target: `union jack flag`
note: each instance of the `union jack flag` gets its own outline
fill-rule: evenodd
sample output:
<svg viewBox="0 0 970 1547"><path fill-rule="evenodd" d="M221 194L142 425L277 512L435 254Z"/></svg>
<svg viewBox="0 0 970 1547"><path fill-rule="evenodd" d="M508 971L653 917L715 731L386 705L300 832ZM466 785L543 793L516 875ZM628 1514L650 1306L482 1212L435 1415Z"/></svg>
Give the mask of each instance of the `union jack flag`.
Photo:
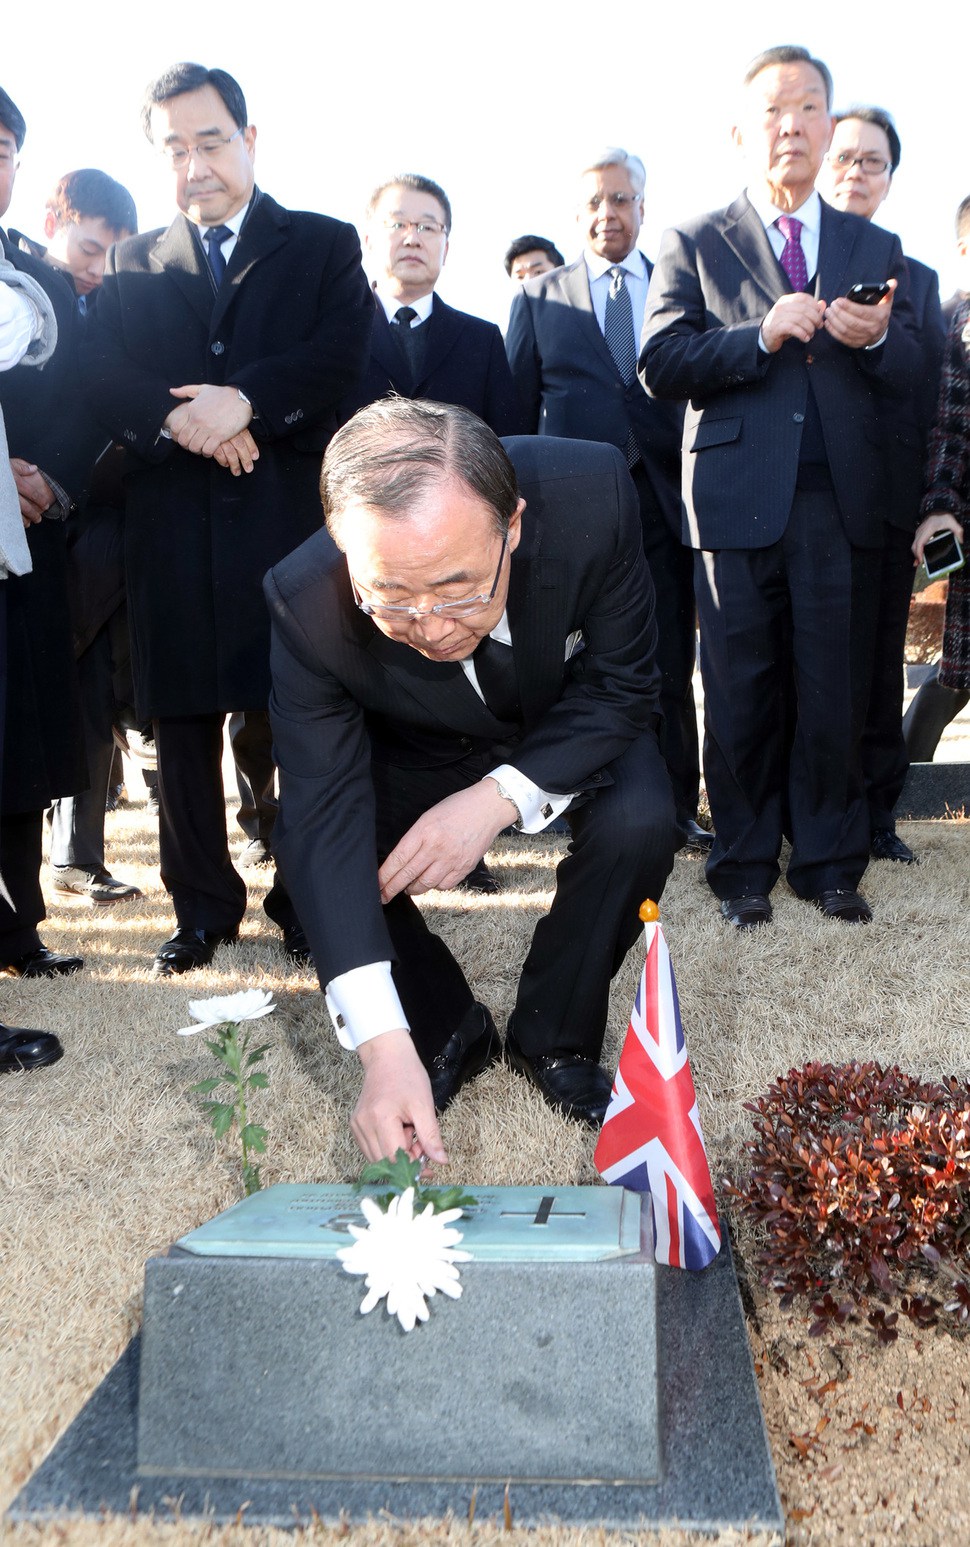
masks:
<svg viewBox="0 0 970 1547"><path fill-rule="evenodd" d="M656 1262L697 1271L707 1267L719 1251L721 1236L681 1020L677 992L665 938L658 922L645 922L646 958L601 1135L594 1154L594 1163L605 1181L650 1194L652 1202Z"/></svg>

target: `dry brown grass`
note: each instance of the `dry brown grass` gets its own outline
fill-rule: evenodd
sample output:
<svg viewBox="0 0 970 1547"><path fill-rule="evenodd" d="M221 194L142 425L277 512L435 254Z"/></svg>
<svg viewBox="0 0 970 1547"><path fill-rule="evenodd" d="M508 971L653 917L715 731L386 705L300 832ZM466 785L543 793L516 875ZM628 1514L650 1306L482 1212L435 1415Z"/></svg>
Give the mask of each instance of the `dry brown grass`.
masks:
<svg viewBox="0 0 970 1547"><path fill-rule="evenodd" d="M6 1022L56 1028L67 1050L58 1066L0 1084L0 1510L7 1504L116 1359L138 1323L143 1259L236 1199L238 1183L226 1149L217 1146L187 1086L210 1070L202 1042L177 1039L189 999L251 985L273 989L281 1009L268 1023L271 1083L255 1115L271 1130L263 1181L335 1181L356 1175L359 1163L345 1123L359 1081L354 1059L340 1054L311 974L289 971L256 904L266 877L257 871L241 943L189 980L152 980L151 954L172 928L149 825L139 807L108 818L112 867L145 888L145 900L104 911L56 899L43 934L49 946L83 951L88 967L80 977L52 982L3 982L0 1012ZM741 1106L780 1072L808 1060L877 1057L925 1075L970 1072L970 1029L967 1018L968 823L960 821L907 828L924 861L919 868L876 864L865 881L877 918L868 929L848 929L823 919L778 886L775 928L740 936L723 927L696 862L679 859L662 905L714 1172L736 1165L749 1124ZM967 1458L965 1344L933 1333L883 1352L855 1332L828 1354L754 1284L750 1331L792 1542L909 1541L922 1547L970 1540L958 1468ZM554 1116L520 1078L499 1067L462 1093L443 1124L455 1179L471 1183L594 1182L591 1134ZM502 1025L533 922L548 901L557 849L555 839L503 843L494 858L506 886L499 898L430 898L428 907ZM218 1543L293 1542L293 1534L153 1522L85 1521L43 1528L0 1526L0 1545L103 1542L118 1547L157 1541L183 1547L200 1536ZM450 1521L409 1526L379 1521L351 1532L351 1547L446 1547L470 1540L467 1526ZM639 969L634 951L616 983L606 1059L617 1057ZM600 1531L535 1532L551 1547L590 1547L606 1540ZM932 1395L932 1413L899 1410L895 1394L913 1388ZM835 1420L804 1455L790 1437L811 1433L826 1412ZM484 1520L472 1532L481 1545L499 1532ZM317 1528L299 1535L323 1543L339 1533ZM686 1541L673 1532L650 1541Z"/></svg>

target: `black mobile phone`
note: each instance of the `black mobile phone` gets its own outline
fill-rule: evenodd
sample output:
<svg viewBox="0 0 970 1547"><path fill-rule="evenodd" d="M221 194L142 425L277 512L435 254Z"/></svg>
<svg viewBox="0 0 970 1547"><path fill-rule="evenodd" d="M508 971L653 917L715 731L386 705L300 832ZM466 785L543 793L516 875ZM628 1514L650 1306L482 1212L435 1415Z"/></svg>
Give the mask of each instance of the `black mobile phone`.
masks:
<svg viewBox="0 0 970 1547"><path fill-rule="evenodd" d="M875 305L889 293L891 287L887 281L879 283L859 283L852 286L847 293L847 299L861 305Z"/></svg>
<svg viewBox="0 0 970 1547"><path fill-rule="evenodd" d="M962 567L965 561L961 544L953 532L945 531L930 539L924 546L923 564L929 580L941 578Z"/></svg>

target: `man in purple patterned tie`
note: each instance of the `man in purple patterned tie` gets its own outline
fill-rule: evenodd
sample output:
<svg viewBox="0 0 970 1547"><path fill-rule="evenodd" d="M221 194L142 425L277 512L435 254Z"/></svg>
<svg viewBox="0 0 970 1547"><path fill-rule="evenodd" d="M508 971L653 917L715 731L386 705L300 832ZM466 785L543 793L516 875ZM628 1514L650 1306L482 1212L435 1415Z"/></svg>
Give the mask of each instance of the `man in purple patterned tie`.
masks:
<svg viewBox="0 0 970 1547"><path fill-rule="evenodd" d="M660 398L687 399L683 460L684 539L694 550L706 721L704 766L716 836L706 874L726 920L739 930L770 923L783 836L792 840L786 879L794 893L840 923L868 923L872 911L857 889L869 859L869 826L859 754L876 620L873 606L882 540L883 480L878 399L911 392L921 360L899 239L857 217L822 204L814 182L833 135L831 78L826 66L801 47L783 46L760 54L748 68L734 140L746 160L748 188L732 205L665 234L648 297L639 372L648 392ZM849 297L858 285L867 287L873 305Z"/></svg>

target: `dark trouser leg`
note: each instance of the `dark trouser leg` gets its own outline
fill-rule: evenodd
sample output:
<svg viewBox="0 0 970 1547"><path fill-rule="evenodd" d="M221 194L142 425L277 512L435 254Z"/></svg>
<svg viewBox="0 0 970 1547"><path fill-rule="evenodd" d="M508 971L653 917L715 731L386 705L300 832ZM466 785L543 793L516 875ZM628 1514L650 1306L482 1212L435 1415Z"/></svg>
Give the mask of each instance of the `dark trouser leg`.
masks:
<svg viewBox="0 0 970 1547"><path fill-rule="evenodd" d="M887 524L879 582L879 610L876 624L873 674L862 746L863 769L866 785L871 831L894 828L894 809L902 790L909 764L902 726L904 686L904 652L914 574L911 535Z"/></svg>
<svg viewBox="0 0 970 1547"><path fill-rule="evenodd" d="M5 743L8 657L6 611L7 603L6 580L0 580L0 966L5 966L39 947L41 942L36 926L46 915L40 884L43 811L8 815L2 812L2 774Z"/></svg>
<svg viewBox="0 0 970 1547"><path fill-rule="evenodd" d="M46 915L40 884L42 845L43 811L26 813L4 814L0 820L0 870L9 899L0 891L0 967L8 965L27 953L38 949L41 943L36 926Z"/></svg>
<svg viewBox="0 0 970 1547"><path fill-rule="evenodd" d="M947 726L966 705L970 699L968 692L943 686L937 679L938 665L934 670L934 675L923 682L908 709L903 721L903 735L909 760L913 762L932 762L940 739Z"/></svg>
<svg viewBox="0 0 970 1547"><path fill-rule="evenodd" d="M272 735L267 710L235 712L229 718L229 734L236 770L236 779L240 802L237 823L250 841L257 840L269 847L278 805L275 788L275 767L272 756Z"/></svg>
<svg viewBox="0 0 970 1547"><path fill-rule="evenodd" d="M833 496L814 492L797 494L784 542L791 592L796 723L789 779L792 843L787 879L795 894L807 899L829 889L856 889L869 863L869 819L862 772L861 743L871 683L881 551L851 547L845 538Z"/></svg>
<svg viewBox="0 0 970 1547"><path fill-rule="evenodd" d="M115 748L112 731L114 712L110 636L106 625L79 659L78 666L86 757L90 779L90 788L80 794L55 801L52 810L50 863L54 867L77 867L88 871L104 867L104 840L105 806Z"/></svg>
<svg viewBox="0 0 970 1547"><path fill-rule="evenodd" d="M642 928L637 911L647 897L658 902L672 866L676 842L675 810L670 783L655 736L648 732L605 769L603 784L592 797L566 814L573 835L567 855L558 865L555 896L549 912L537 925L520 980L514 1015L515 1036L527 1057L565 1051L599 1059L607 1018L610 982Z"/></svg>
<svg viewBox="0 0 970 1547"><path fill-rule="evenodd" d="M656 593L656 618L658 630L657 662L661 672L660 706L665 719L659 741L673 787L678 822L697 818L700 768L696 713L692 683L696 651L696 613L694 597L693 553L677 539L664 517L641 463L632 471L639 498L644 549Z"/></svg>
<svg viewBox="0 0 970 1547"><path fill-rule="evenodd" d="M697 554L696 578L706 710L705 773L717 838L707 868L708 881L719 898L770 892L777 877L787 792L793 844L788 880L799 896L808 897L831 888L855 889L868 863L868 815L863 796L859 746L870 677L877 550L852 550L844 535L834 499L829 493L798 491L783 539L768 548ZM794 727L790 724L790 693L794 692Z"/></svg>
<svg viewBox="0 0 970 1547"><path fill-rule="evenodd" d="M789 740L790 618L780 543L762 551L728 550L695 554L695 589L698 607L705 708L704 770L716 841L706 867L708 883L719 898L769 893L777 880L784 814L784 796Z"/></svg>
<svg viewBox="0 0 970 1547"><path fill-rule="evenodd" d="M225 800L222 776L223 715L158 718L153 724L158 763L160 869L162 880L172 896L179 927L229 934L236 930L246 910L246 886L232 865L228 850Z"/></svg>
<svg viewBox="0 0 970 1547"><path fill-rule="evenodd" d="M444 1046L474 1003L474 997L460 966L444 942L429 929L420 910L410 897L401 893L383 911L396 956L391 972L410 1026L415 1047L427 1067ZM380 863L422 813L452 793L469 787L503 759L486 754L442 767L427 769L407 769L374 763L373 770L377 812L378 859ZM462 907L461 894L452 893L455 906Z"/></svg>

